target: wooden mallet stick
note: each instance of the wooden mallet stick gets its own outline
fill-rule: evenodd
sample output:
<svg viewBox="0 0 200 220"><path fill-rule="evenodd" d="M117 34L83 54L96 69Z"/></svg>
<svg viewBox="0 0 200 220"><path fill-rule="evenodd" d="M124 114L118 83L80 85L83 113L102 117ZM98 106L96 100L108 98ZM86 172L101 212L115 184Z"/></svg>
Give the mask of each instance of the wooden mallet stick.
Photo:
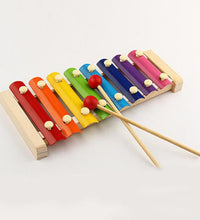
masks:
<svg viewBox="0 0 200 220"><path fill-rule="evenodd" d="M101 77L97 75L93 75L89 78L88 82L89 86L94 89L98 89L102 95L110 105L116 113L121 115L120 111L117 108L106 93L102 87L101 88L102 81ZM122 122L126 127L130 133L135 139L139 145L140 145L143 150L151 160L154 164L155 166L159 168L160 166L156 159L153 156L144 144L136 134L130 125L122 119L121 120ZM91 110L93 110L94 109L88 108ZM88 107L90 106L86 106L84 107Z"/></svg>
<svg viewBox="0 0 200 220"><path fill-rule="evenodd" d="M151 134L160 138L177 146L185 150L198 156L200 156L200 152L193 149L172 139L157 132L142 125L137 123L130 119L116 113L98 104L97 103L97 108L108 113L109 114L113 115L133 125Z"/></svg>
<svg viewBox="0 0 200 220"><path fill-rule="evenodd" d="M162 139L179 147L185 150L198 156L200 156L200 152L193 149L172 139L161 134L140 124L139 124L128 118L123 116L124 115L119 114L104 107L99 104L97 104L96 107L97 108L109 114L117 117L122 120L127 122L149 133ZM97 101L98 103L98 100Z"/></svg>

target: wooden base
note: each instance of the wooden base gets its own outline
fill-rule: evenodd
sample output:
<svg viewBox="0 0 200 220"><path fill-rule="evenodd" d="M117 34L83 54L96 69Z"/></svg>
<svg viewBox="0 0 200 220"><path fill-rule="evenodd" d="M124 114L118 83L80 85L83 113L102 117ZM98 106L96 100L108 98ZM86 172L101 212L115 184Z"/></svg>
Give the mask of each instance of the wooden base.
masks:
<svg viewBox="0 0 200 220"><path fill-rule="evenodd" d="M36 159L40 159L47 156L48 152L47 145L39 133L25 113L14 97L10 91L5 91L0 94L0 102L8 114L26 143ZM138 99L133 105L132 103L130 107L126 107L121 110L121 112L134 106L142 103L166 92L172 90L172 92L176 92L181 90L183 82L180 76L173 71L165 62L152 51L149 50L144 52L147 57L159 70L166 73L172 79L173 83L160 90L151 93L143 99ZM78 122L77 121L77 125L82 129L83 129ZM97 117L100 122L101 120Z"/></svg>
<svg viewBox="0 0 200 220"><path fill-rule="evenodd" d="M176 92L182 89L183 81L181 77L167 64L156 54L151 50L148 50L144 52L144 53L149 60L162 72L167 74L173 81L173 83L172 92Z"/></svg>
<svg viewBox="0 0 200 220"><path fill-rule="evenodd" d="M47 156L48 154L47 146L42 138L31 122L10 91L5 91L0 93L0 101L2 105L13 122L24 140L28 146L32 153L36 159L40 159Z"/></svg>
<svg viewBox="0 0 200 220"><path fill-rule="evenodd" d="M146 95L144 99L140 99L136 101L136 102L132 104L130 102L132 108L134 106L142 103L153 98L162 94L168 91L172 90L173 86L174 85L170 84L168 85L164 88L161 90L155 91L151 93L147 96Z"/></svg>

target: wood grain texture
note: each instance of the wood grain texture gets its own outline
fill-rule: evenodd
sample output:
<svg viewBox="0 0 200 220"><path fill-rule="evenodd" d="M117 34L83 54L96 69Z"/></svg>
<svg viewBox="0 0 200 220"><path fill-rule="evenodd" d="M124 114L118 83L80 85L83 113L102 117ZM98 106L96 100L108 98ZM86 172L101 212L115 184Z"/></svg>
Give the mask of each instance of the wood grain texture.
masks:
<svg viewBox="0 0 200 220"><path fill-rule="evenodd" d="M15 125L20 134L28 146L32 153L36 159L40 159L47 156L48 152L47 147L44 141L40 135L22 109L10 91L6 90L8 91L1 92L0 95L0 102Z"/></svg>
<svg viewBox="0 0 200 220"><path fill-rule="evenodd" d="M180 91L182 89L183 81L181 77L167 64L156 54L151 50L148 50L144 52L145 56L159 69L160 69L160 71L165 73L171 78L173 82L172 91L175 92Z"/></svg>

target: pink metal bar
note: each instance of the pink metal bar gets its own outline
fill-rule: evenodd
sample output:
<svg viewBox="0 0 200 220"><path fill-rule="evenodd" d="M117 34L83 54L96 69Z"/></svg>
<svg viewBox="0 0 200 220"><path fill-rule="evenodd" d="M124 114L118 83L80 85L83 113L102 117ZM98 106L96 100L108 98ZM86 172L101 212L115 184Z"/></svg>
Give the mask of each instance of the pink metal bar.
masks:
<svg viewBox="0 0 200 220"><path fill-rule="evenodd" d="M136 66L138 66L140 70L148 76L160 89L162 89L166 86L170 84L173 84L167 79L166 79L162 81L160 78L161 73L160 70L155 67L144 55L140 56L136 56L136 50L134 50L128 54L128 57L134 62Z"/></svg>

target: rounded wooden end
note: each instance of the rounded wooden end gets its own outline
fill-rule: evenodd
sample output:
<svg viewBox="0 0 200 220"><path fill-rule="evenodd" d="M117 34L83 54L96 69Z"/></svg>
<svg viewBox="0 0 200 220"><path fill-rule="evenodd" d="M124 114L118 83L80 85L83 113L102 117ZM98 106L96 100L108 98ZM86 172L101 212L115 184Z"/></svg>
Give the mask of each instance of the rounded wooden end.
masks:
<svg viewBox="0 0 200 220"><path fill-rule="evenodd" d="M152 81L150 79L146 79L144 82L144 84L146 87L150 87L152 85Z"/></svg>
<svg viewBox="0 0 200 220"><path fill-rule="evenodd" d="M106 60L105 59L104 64L107 68L111 66L112 65L112 61L108 60Z"/></svg>
<svg viewBox="0 0 200 220"><path fill-rule="evenodd" d="M20 94L25 94L28 90L29 89L25 86L21 86L19 89Z"/></svg>
<svg viewBox="0 0 200 220"><path fill-rule="evenodd" d="M122 99L123 97L124 96L120 93L116 93L114 96L114 98L118 101Z"/></svg>
<svg viewBox="0 0 200 220"><path fill-rule="evenodd" d="M168 77L168 75L164 73L161 73L160 76L160 80L163 81L167 79Z"/></svg>
<svg viewBox="0 0 200 220"><path fill-rule="evenodd" d="M52 121L46 121L44 125L47 130L51 130L53 128L54 124Z"/></svg>
<svg viewBox="0 0 200 220"><path fill-rule="evenodd" d="M70 123L72 119L70 115L64 115L63 117L63 121L65 124L69 124Z"/></svg>
<svg viewBox="0 0 200 220"><path fill-rule="evenodd" d="M85 107L84 106L81 110L81 114L86 115L88 115L90 112L89 108Z"/></svg>
<svg viewBox="0 0 200 220"><path fill-rule="evenodd" d="M139 50L138 50L135 52L136 56L136 57L140 57L143 56L143 51Z"/></svg>
<svg viewBox="0 0 200 220"><path fill-rule="evenodd" d="M73 70L73 72L72 72L74 77L76 78L82 73L78 70Z"/></svg>
<svg viewBox="0 0 200 220"><path fill-rule="evenodd" d="M127 60L127 56L125 55L121 55L120 58L120 62L125 62Z"/></svg>
<svg viewBox="0 0 200 220"><path fill-rule="evenodd" d="M107 104L106 100L102 99L101 99L98 101L101 106L105 107Z"/></svg>
<svg viewBox="0 0 200 220"><path fill-rule="evenodd" d="M41 80L37 82L37 86L41 89L43 89L45 87L46 83L45 81Z"/></svg>
<svg viewBox="0 0 200 220"><path fill-rule="evenodd" d="M96 69L94 65L89 65L88 68L87 68L90 73L94 72L95 68Z"/></svg>
<svg viewBox="0 0 200 220"><path fill-rule="evenodd" d="M59 74L55 76L55 79L57 83L62 82L63 77Z"/></svg>
<svg viewBox="0 0 200 220"><path fill-rule="evenodd" d="M132 86L132 88L131 86L129 90L131 94L134 94L138 92L138 88L136 86Z"/></svg>

